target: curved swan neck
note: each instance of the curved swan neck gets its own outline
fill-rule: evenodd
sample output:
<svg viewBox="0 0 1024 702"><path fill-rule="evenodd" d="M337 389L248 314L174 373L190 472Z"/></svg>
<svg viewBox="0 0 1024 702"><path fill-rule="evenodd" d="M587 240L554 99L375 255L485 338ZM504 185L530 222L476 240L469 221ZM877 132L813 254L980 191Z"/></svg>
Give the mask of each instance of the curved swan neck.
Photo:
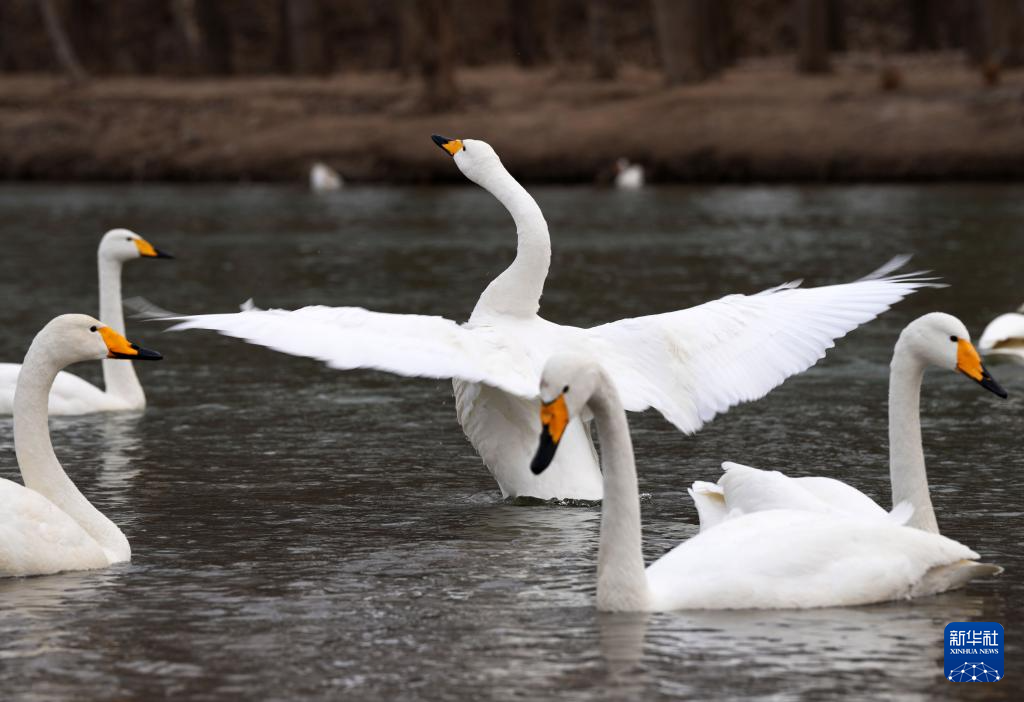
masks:
<svg viewBox="0 0 1024 702"><path fill-rule="evenodd" d="M549 270L551 254L550 238L546 221L539 207L533 198L500 164L477 182L494 196L508 209L516 224L518 241L516 258L508 268L489 284L481 296L473 312L473 316L480 314L503 314L517 316L532 316L537 314L545 280Z"/></svg>
<svg viewBox="0 0 1024 702"><path fill-rule="evenodd" d="M597 606L602 611L643 611L649 609L649 592L642 551L642 531L638 483L632 445L626 415L616 391L606 378L588 404L594 415L600 437L604 495L602 507L598 563Z"/></svg>
<svg viewBox="0 0 1024 702"><path fill-rule="evenodd" d="M893 506L908 500L915 509L908 525L934 534L939 531L930 495L924 457L920 421L920 391L925 369L925 365L898 341L892 361L890 375L889 408L890 475Z"/></svg>
<svg viewBox="0 0 1024 702"><path fill-rule="evenodd" d="M98 258L99 280L100 320L121 334L125 335L125 326L122 305L121 282L122 262L99 254ZM111 359L102 360L105 388L106 392L139 409L145 406L145 395L132 363Z"/></svg>
<svg viewBox="0 0 1024 702"><path fill-rule="evenodd" d="M125 560L130 556L130 548L126 539L119 529L84 497L64 471L53 450L48 425L48 397L55 378L64 365L50 350L53 343L40 334L29 349L19 374L14 400L13 415L15 451L24 484L47 498L62 511L71 517L111 555L112 559Z"/></svg>

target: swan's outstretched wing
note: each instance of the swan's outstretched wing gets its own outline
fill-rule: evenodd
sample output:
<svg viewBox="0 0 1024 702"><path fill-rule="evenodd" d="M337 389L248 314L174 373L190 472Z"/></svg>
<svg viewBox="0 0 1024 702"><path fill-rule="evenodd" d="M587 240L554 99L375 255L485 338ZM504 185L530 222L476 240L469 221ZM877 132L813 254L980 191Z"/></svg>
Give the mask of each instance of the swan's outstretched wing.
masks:
<svg viewBox="0 0 1024 702"><path fill-rule="evenodd" d="M935 284L917 274L862 279L853 283L802 289L796 283L779 286L755 295L732 295L683 311L622 320L587 330L593 350L613 378L627 410L640 411L653 406L682 431L695 432L707 421L738 403L761 398L787 378L812 367L839 338L872 319L919 288Z"/></svg>
<svg viewBox="0 0 1024 702"><path fill-rule="evenodd" d="M981 335L978 346L979 351L986 354L998 353L1024 355L1024 314L1018 313L1008 313L999 316L989 323Z"/></svg>
<svg viewBox="0 0 1024 702"><path fill-rule="evenodd" d="M249 309L240 313L185 316L172 330L199 328L213 330L285 353L319 360L336 369L375 369L412 377L459 379L487 384L523 397L535 397L538 391L539 363L532 352L518 348L514 336L485 328L468 329L442 317L372 312L361 308L312 306L292 311Z"/></svg>

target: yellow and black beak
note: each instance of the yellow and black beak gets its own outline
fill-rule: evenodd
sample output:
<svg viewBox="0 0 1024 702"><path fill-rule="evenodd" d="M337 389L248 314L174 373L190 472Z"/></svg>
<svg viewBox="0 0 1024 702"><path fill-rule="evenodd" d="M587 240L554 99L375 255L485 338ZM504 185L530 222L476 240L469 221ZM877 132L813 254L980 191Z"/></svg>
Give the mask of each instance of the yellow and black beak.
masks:
<svg viewBox="0 0 1024 702"><path fill-rule="evenodd" d="M140 238L133 240L142 257L147 257L173 259L174 256L158 249L144 239Z"/></svg>
<svg viewBox="0 0 1024 702"><path fill-rule="evenodd" d="M142 360L161 360L163 355L158 352L143 348L131 342L111 328L104 326L96 330L102 337L108 349L108 358L117 359Z"/></svg>
<svg viewBox="0 0 1024 702"><path fill-rule="evenodd" d="M958 343L956 369L977 382L984 388L1003 398L1008 398L1008 393L995 380L984 367L979 354L974 346L967 339L959 338Z"/></svg>
<svg viewBox="0 0 1024 702"><path fill-rule="evenodd" d="M438 146L454 157L459 151L463 150L464 146L462 140L458 139L451 139L435 134L431 138Z"/></svg>
<svg viewBox="0 0 1024 702"><path fill-rule="evenodd" d="M538 475L548 468L553 459L558 446L569 420L568 411L563 394L561 394L549 403L542 403L540 413L542 427L539 445L535 456L531 463L531 469L534 474Z"/></svg>

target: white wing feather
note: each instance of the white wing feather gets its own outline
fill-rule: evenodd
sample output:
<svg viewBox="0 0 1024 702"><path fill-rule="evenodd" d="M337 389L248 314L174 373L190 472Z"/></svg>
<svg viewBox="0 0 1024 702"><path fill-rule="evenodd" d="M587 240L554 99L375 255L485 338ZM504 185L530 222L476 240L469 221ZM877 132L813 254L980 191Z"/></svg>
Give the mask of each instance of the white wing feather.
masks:
<svg viewBox="0 0 1024 702"><path fill-rule="evenodd" d="M686 310L638 318L626 319L588 330L598 349L598 357L616 383L626 409L637 412L653 406L682 431L695 432L712 417L739 403L759 399L790 376L806 370L824 356L835 340L874 318L917 289L932 285L929 279L910 274L815 288L780 286L755 295L732 295Z"/></svg>
<svg viewBox="0 0 1024 702"><path fill-rule="evenodd" d="M407 376L456 379L486 384L527 399L536 398L544 362L555 351L587 352L603 364L615 383L627 410L638 411L653 407L684 432L694 432L715 415L738 403L760 398L789 377L812 366L841 337L921 287L932 285L928 279L911 274L816 288L798 288L794 282L753 295L733 295L686 310L618 321L587 330L551 323L536 317L530 320L503 319L490 325L463 326L441 317L373 312L360 308L308 307L293 311L252 309L237 313L181 317L173 330L206 328L293 355L315 358L337 369L371 368Z"/></svg>

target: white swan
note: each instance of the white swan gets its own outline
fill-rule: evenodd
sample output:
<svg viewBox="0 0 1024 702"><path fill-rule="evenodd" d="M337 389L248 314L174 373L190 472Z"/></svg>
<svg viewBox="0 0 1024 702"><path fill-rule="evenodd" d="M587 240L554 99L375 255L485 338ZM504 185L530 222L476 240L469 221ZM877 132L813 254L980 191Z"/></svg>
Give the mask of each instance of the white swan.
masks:
<svg viewBox="0 0 1024 702"><path fill-rule="evenodd" d="M47 404L51 386L61 369L75 362L97 359L159 360L161 356L129 342L112 328L87 315L67 314L53 319L37 334L25 356L17 386L14 417L14 440L17 459L25 486L0 478L0 576L22 576L47 574L69 570L86 570L130 560L130 544L117 526L90 504L66 474L53 451L48 426Z"/></svg>
<svg viewBox="0 0 1024 702"><path fill-rule="evenodd" d="M144 392L132 365L105 360L103 364L104 390L70 373L61 372L53 384L49 405L49 415L77 415L95 412L140 410L145 408L146 401ZM120 334L125 333L121 291L121 271L124 263L139 258L173 258L130 230L115 229L107 232L101 240L98 250L99 296L100 320ZM21 365L3 362L0 366L0 414L11 414L13 410L15 390Z"/></svg>
<svg viewBox="0 0 1024 702"><path fill-rule="evenodd" d="M881 520L866 520L835 514L787 509L758 512L731 519L680 544L645 569L641 546L642 538L638 484L628 424L617 387L622 387L594 361L582 356L558 354L547 363L540 380L541 422L540 444L530 469L542 474L556 454L565 428L571 418L593 413L600 439L604 486L597 569L597 608L608 611L659 611L687 609L803 608L865 604L933 594L961 586L970 579L1000 572L1000 568L975 562L976 552L945 537Z"/></svg>
<svg viewBox="0 0 1024 702"><path fill-rule="evenodd" d="M956 371L974 380L986 389L1003 398L1007 395L984 367L965 326L959 319L945 313L931 313L914 320L902 332L895 346L890 373L889 413L890 473L893 505L908 504L914 509L907 525L934 533L939 531L930 495L923 452L920 419L920 390L925 370L930 366ZM764 471L732 463L724 463L725 473L717 484L696 482L689 491L698 510L702 531L741 514L780 508L789 508L840 513L868 518L887 517L888 513L867 495L841 481L824 477L790 478L776 471ZM893 514L898 521L903 521L903 515Z"/></svg>
<svg viewBox="0 0 1024 702"><path fill-rule="evenodd" d="M317 162L312 165L309 175L310 187L314 192L326 192L340 190L343 186L343 181L340 175L334 169L322 162Z"/></svg>
<svg viewBox="0 0 1024 702"><path fill-rule="evenodd" d="M1015 313L1006 313L995 318L984 330L979 341L979 349L984 355L992 357L999 356L1024 365L1024 305Z"/></svg>
<svg viewBox="0 0 1024 702"><path fill-rule="evenodd" d="M643 166L631 162L625 158L619 158L616 162L616 174L614 180L615 187L619 189L630 190L641 189L645 183L645 174Z"/></svg>
<svg viewBox="0 0 1024 702"><path fill-rule="evenodd" d="M805 289L791 283L754 295L733 295L686 310L624 320L587 329L555 324L538 317L539 302L549 267L551 251L547 224L536 202L505 169L490 145L478 140L453 140L435 136L433 140L454 157L455 163L468 178L493 194L510 212L517 226L518 246L515 261L486 287L465 326L439 317L378 313L359 308L308 307L298 310L251 310L233 314L190 316L175 329L199 328L215 330L290 354L318 359L337 369L371 368L409 376L453 379L459 422L506 497L596 500L602 496L602 481L586 418L575 418L568 426L556 469L537 480L527 469L538 427L534 404L542 363L555 349L590 349L612 374L630 411L655 408L683 432L694 433L708 420L738 403L760 398L788 377L809 368L842 336L928 282L913 276L888 276L892 267L883 268L876 277L847 284Z"/></svg>

